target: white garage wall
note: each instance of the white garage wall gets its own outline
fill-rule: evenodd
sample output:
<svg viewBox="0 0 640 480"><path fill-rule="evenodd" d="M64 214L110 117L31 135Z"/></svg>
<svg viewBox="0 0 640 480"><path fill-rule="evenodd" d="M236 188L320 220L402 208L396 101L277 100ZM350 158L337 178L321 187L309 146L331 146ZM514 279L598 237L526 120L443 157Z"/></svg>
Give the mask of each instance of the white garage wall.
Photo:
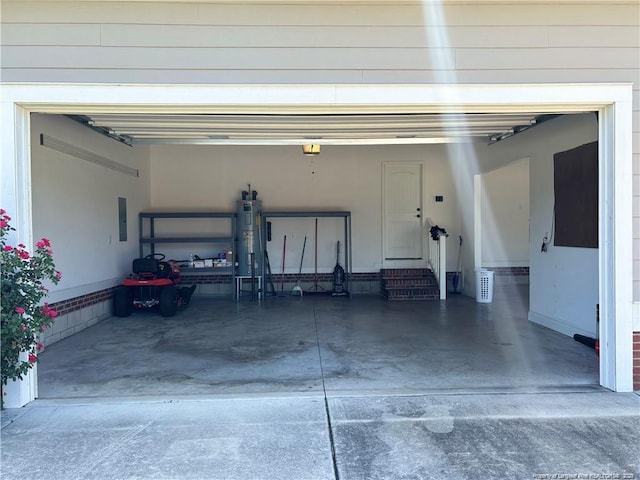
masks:
<svg viewBox="0 0 640 480"><path fill-rule="evenodd" d="M52 286L48 301L55 302L93 292L116 285L130 269L131 261L138 253L137 212L148 208L150 196L148 147L128 147L95 132L63 116L33 114L32 119L32 185L34 238L48 237L52 243L56 267L63 273L63 280L56 286ZM141 175L136 178L39 145L41 133L139 170ZM119 242L118 215L118 197L127 198L128 241Z"/></svg>
<svg viewBox="0 0 640 480"><path fill-rule="evenodd" d="M514 162L482 176L481 215L482 236L481 241L481 262L483 267L508 267L529 266L529 159L525 158Z"/></svg>
<svg viewBox="0 0 640 480"><path fill-rule="evenodd" d="M350 210L352 214L352 244L354 272L376 272L382 267L382 162L393 161L424 163L424 188L423 213L457 237L460 220L452 173L445 146L430 146L323 146L319 157L304 157L299 146L246 147L198 146L152 146L151 195L153 209L206 209L235 212L236 202L249 183L257 192L265 211L298 210ZM314 219L273 219L272 242L268 246L272 269L280 271L283 235L287 235L286 272L297 272L304 234L309 235L303 271L312 272L314 268L313 249ZM342 239L342 220L321 219L319 223L318 266L320 272L330 272L335 264L335 241ZM454 267L456 251L451 251L449 258L450 269ZM445 201L439 204L434 201L435 195L443 195Z"/></svg>
<svg viewBox="0 0 640 480"><path fill-rule="evenodd" d="M594 113L561 117L540 125L503 142L478 150L483 171L491 170L523 157L529 157L530 173L530 229L531 241L529 247L530 269L530 320L547 326L568 335L578 333L591 336L596 336L596 305L598 301L598 249L555 247L551 242L546 253L541 252L542 239L546 232L551 232L553 217L554 194L553 185L553 154L597 140L598 136L597 120Z"/></svg>

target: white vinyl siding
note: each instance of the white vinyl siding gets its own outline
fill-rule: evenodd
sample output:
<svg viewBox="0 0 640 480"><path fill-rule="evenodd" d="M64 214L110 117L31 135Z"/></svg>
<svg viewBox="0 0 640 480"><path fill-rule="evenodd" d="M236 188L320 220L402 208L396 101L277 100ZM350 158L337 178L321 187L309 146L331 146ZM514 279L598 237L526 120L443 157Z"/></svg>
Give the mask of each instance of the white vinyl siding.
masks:
<svg viewBox="0 0 640 480"><path fill-rule="evenodd" d="M33 23L6 23L3 28L3 44L16 46L35 45L61 45L111 46L213 48L236 47L273 47L288 48L295 44L298 48L330 47L424 48L426 41L425 28L413 26L331 26L297 26L155 25L42 23L34 30ZM459 26L455 27L431 27L428 34L441 37L448 36L448 43L453 48L558 48L571 47L583 49L587 47L626 48L640 46L640 36L635 26L618 26L614 28L601 26L578 27L512 26L492 26L490 30L480 26ZM511 40L505 45L505 39Z"/></svg>
<svg viewBox="0 0 640 480"><path fill-rule="evenodd" d="M444 4L441 11L431 3L419 4L323 5L321 1L304 4L233 4L169 2L46 2L4 1L2 5L2 81L29 81L139 83L417 83L447 82L474 83L592 82L635 82L638 90L640 7L637 3L587 2L561 5L548 2L503 4Z"/></svg>
<svg viewBox="0 0 640 480"><path fill-rule="evenodd" d="M436 7L429 6L434 1L409 3L389 2L382 4L353 5L347 0L342 5L328 4L322 0L310 1L295 5L287 2L269 4L245 3L241 0L226 3L210 2L169 2L59 1L44 1L4 0L3 5L3 21L9 23L23 22L30 23L154 24L167 25L323 25L370 26L374 25L405 26L428 26L441 25L441 18L446 18L448 26L515 26L538 25L558 26L621 25L638 26L638 4L632 0L615 2L606 0L600 2L588 1L560 2L536 1L493 4L474 1L450 3L442 0L442 16L429 15Z"/></svg>

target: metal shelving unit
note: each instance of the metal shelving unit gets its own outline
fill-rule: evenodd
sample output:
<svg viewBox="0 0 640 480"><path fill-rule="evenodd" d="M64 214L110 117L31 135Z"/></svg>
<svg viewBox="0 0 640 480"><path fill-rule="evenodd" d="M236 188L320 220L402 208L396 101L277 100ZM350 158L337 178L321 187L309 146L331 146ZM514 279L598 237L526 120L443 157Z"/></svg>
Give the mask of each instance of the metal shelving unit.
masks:
<svg viewBox="0 0 640 480"><path fill-rule="evenodd" d="M139 217L139 247L140 257L146 256L145 249L146 246L152 255L156 251L155 244L205 243L231 245L235 256L236 248L236 213L202 211L204 212L177 212L159 211L157 212L140 212ZM230 236L225 236L198 234L187 234L183 236L169 235L165 236L156 234L156 223L157 219L228 219L230 223ZM235 267L205 268L181 268L182 273L230 274L235 278ZM148 229L144 229L147 222Z"/></svg>
<svg viewBox="0 0 640 480"><path fill-rule="evenodd" d="M313 218L342 217L344 220L344 249L345 263L344 267L345 271L345 289L349 297L351 296L351 290L350 285L352 274L352 261L351 238L351 211L292 211L266 212L262 211L262 238L267 238L266 233L267 223L269 218ZM264 277L261 284L265 285Z"/></svg>
<svg viewBox="0 0 640 480"><path fill-rule="evenodd" d="M236 213L203 211L199 212L190 211L186 212L180 212L159 211L157 212L140 212L139 217L139 244L140 258L149 253L155 253L157 244L203 243L232 245L235 258L237 250ZM344 250L345 288L347 294L351 297L352 258L351 239L351 211L284 211L266 212L261 212L262 220L262 238L266 238L266 229L268 218L318 218L335 217L344 219ZM182 236L157 234L156 221L163 219L228 219L230 223L230 235L226 236L199 234L186 234ZM232 283L236 284L235 267L217 268L186 268L182 267L180 272L185 273L216 274L230 274L232 278ZM265 284L264 273L264 267L261 282L263 289Z"/></svg>

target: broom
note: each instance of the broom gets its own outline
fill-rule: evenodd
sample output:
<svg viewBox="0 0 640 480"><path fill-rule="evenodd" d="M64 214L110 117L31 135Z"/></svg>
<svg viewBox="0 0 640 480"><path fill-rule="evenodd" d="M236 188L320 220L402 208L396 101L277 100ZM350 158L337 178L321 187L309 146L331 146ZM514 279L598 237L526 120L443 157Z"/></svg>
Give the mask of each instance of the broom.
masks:
<svg viewBox="0 0 640 480"><path fill-rule="evenodd" d="M315 240L314 245L315 249L314 272L314 284L311 288L311 290L316 291L320 291L325 289L318 284L318 220L316 217L315 222Z"/></svg>
<svg viewBox="0 0 640 480"><path fill-rule="evenodd" d="M298 277L297 281L291 292L291 295L296 296L301 296L303 295L303 291L301 285L300 287L301 273L304 256L306 246L306 242L307 238L305 234L302 252L299 270Z"/></svg>
<svg viewBox="0 0 640 480"><path fill-rule="evenodd" d="M282 258L281 282L280 288L281 292L280 291L280 296L284 296L284 292L285 270L285 265L286 247L286 243L287 237L288 236L284 235L283 249Z"/></svg>
<svg viewBox="0 0 640 480"><path fill-rule="evenodd" d="M462 236L459 236L459 248L458 257L457 268L456 272L452 275L452 281L453 293L459 293L458 286L459 288L461 269L462 271L462 245L463 241Z"/></svg>

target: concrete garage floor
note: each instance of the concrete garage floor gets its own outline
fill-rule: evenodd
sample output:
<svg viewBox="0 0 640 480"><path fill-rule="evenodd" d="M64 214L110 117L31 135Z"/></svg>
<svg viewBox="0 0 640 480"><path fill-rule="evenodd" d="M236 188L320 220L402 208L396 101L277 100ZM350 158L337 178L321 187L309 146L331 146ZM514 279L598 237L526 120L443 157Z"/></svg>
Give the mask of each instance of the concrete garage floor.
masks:
<svg viewBox="0 0 640 480"><path fill-rule="evenodd" d="M175 317L167 319L150 312L138 312L128 318L112 318L47 348L39 364L40 398L203 395L236 393L251 394L318 392L326 390L328 394L411 394L439 391L535 391L573 386L598 385L598 360L594 351L568 337L527 321L526 288L512 286L496 290L493 304L479 304L469 297L453 296L445 302L388 302L378 297L335 298L320 296L269 298L262 303L198 297Z"/></svg>
<svg viewBox="0 0 640 480"><path fill-rule="evenodd" d="M271 299L261 304L199 298L176 318L166 319L150 314L109 320L46 349L40 364L40 398L24 408L2 412L2 478L79 479L449 479L640 478L640 396L609 392L597 386L597 359L593 351L569 338L526 322L526 298L517 287L497 290L493 305L479 305L466 297L454 297L445 303L388 303L377 298L336 299L312 297Z"/></svg>

